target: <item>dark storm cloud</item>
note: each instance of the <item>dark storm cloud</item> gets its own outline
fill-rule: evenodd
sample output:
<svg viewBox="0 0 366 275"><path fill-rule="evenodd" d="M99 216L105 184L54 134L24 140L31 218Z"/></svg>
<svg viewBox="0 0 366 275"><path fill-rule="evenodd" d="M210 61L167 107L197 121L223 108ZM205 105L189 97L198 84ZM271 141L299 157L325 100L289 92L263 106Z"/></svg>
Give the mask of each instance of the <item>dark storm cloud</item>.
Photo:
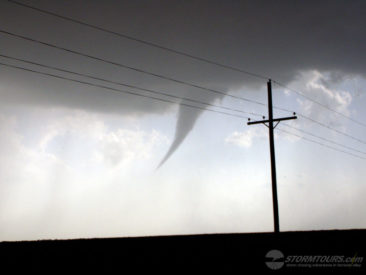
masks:
<svg viewBox="0 0 366 275"><path fill-rule="evenodd" d="M363 15L366 5L365 1L73 1L69 2L57 1L22 1L35 6L123 33L220 62L262 74L284 82L290 81L299 70L312 69L335 71L365 75L365 60L366 20ZM258 80L157 49L49 16L3 1L1 5L1 28L13 32L93 55L139 68L218 89L226 90L244 85ZM2 53L82 72L90 72L108 79L119 80L147 87L164 88L171 92L203 94L204 98L208 93L159 79L98 62L1 34Z"/></svg>
<svg viewBox="0 0 366 275"><path fill-rule="evenodd" d="M300 70L314 69L366 76L366 64L365 44L366 36L365 1L169 1L22 1L47 10L168 47L267 76L285 83L293 79ZM256 79L157 49L46 15L3 1L1 5L1 28L5 30L138 68L212 88L226 91L243 86L257 85L261 83ZM47 105L60 105L108 112L135 113L163 113L169 105L162 103L158 104L139 98L121 96L108 92L101 93L99 89L86 87L4 68L0 68L3 100ZM217 99L217 95L92 60L1 34L0 39L2 53L72 70L154 89L158 89L180 96L187 96L211 102ZM190 118L185 126L186 132L178 138L181 142L192 127L199 113L195 118ZM184 120L177 123L184 126Z"/></svg>

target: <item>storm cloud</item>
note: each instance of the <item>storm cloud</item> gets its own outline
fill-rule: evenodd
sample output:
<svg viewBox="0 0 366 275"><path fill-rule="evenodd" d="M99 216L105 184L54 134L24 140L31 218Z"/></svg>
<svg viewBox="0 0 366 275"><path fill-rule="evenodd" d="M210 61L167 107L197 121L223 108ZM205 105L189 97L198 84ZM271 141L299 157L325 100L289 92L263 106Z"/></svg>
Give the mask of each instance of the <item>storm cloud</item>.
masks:
<svg viewBox="0 0 366 275"><path fill-rule="evenodd" d="M302 71L311 70L326 71L334 74L366 76L366 56L364 50L366 35L364 11L366 7L365 1L102 1L74 1L70 2L54 1L21 1L30 5L160 45L272 78L286 84L295 79ZM185 57L44 14L3 0L0 5L2 30L29 37L94 56L147 71L229 93L244 87L249 89L263 85L265 81ZM3 85L0 92L4 103L31 104L46 106L58 106L104 112L141 115L160 114L171 110L172 105L132 96L124 95L101 89L19 71L0 66L0 80ZM180 97L187 97L212 103L220 99L217 94L105 63L7 35L0 34L2 54L25 59L103 78L161 91ZM164 161L181 143L193 127L201 112L185 113L187 109L182 106L179 110L175 139ZM3 62L39 69L35 66L26 65L1 58ZM64 73L65 77L75 77Z"/></svg>

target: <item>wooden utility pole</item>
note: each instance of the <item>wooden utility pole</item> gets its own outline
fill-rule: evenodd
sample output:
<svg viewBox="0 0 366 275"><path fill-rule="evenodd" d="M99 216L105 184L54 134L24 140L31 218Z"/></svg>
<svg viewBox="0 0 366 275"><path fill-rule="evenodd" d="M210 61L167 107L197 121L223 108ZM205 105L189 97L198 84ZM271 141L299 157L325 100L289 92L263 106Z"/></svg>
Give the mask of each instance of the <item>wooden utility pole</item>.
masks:
<svg viewBox="0 0 366 275"><path fill-rule="evenodd" d="M273 119L272 91L271 80L269 80L267 84L268 94L268 120L256 121L250 121L247 123L248 125L259 124L263 124L267 126L269 130L269 136L270 152L271 164L272 186L273 207L274 225L274 232L277 233L280 231L279 224L279 220L277 190L276 168L275 155L274 134L274 130L280 121L287 120L297 119L294 112L294 116L290 117L279 118ZM274 126L274 122L278 122L275 124Z"/></svg>

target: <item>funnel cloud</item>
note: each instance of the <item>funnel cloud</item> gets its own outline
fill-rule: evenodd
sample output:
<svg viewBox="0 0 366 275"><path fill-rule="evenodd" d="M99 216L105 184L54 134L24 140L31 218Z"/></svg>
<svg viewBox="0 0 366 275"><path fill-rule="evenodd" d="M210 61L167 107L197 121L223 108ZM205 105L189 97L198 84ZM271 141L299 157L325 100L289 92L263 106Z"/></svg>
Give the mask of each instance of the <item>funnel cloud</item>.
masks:
<svg viewBox="0 0 366 275"><path fill-rule="evenodd" d="M187 111L187 108L181 105L180 105L178 113L178 118L176 126L175 135L174 139L168 151L160 163L157 168L160 168L172 155L178 148L193 128L196 122L200 115L203 111L202 110L194 109Z"/></svg>

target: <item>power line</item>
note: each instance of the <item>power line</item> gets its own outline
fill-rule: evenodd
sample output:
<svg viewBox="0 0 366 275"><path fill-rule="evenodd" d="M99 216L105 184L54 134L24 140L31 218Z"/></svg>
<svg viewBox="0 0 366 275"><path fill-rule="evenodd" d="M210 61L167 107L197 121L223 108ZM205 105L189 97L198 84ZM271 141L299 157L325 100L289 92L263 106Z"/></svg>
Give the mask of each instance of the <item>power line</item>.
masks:
<svg viewBox="0 0 366 275"><path fill-rule="evenodd" d="M281 87L293 92L300 96L301 96L314 103L322 107L327 110L337 114L355 123L364 127L366 127L366 124L365 124L346 115L340 112L329 107L324 104L313 99L306 95L302 92L289 87L277 81L273 81L273 82Z"/></svg>
<svg viewBox="0 0 366 275"><path fill-rule="evenodd" d="M213 104L193 99L185 97L181 97L177 96L171 94L158 91L139 87L134 85L105 79L88 74L79 73L74 71L64 69L56 67L35 62L19 58L13 57L6 55L0 54L0 57L23 62L29 64L36 65L41 67L55 70L88 78L101 81L112 84L123 86L130 88L137 89L139 90L170 97L191 102L205 105L213 107L241 113L253 115L257 116L262 117L262 114L257 113L253 112L249 112L237 109L227 107Z"/></svg>
<svg viewBox="0 0 366 275"><path fill-rule="evenodd" d="M338 134L345 136L354 140L361 143L366 144L366 141L365 141L353 136L341 131L334 128L309 117L297 112L296 113L297 115L307 120L324 128L326 128ZM285 108L279 107L273 107L273 108L284 111L289 112L293 112L290 110Z"/></svg>
<svg viewBox="0 0 366 275"><path fill-rule="evenodd" d="M360 139L346 133L338 130L334 128L330 127L330 126L318 121L311 118L307 116L300 114L297 115L315 124L317 124L332 131L347 137L352 139L360 143L365 144L366 144L366 141Z"/></svg>
<svg viewBox="0 0 366 275"><path fill-rule="evenodd" d="M193 84L183 81L164 76L142 70L118 63L111 61L106 60L86 54L54 45L49 43L26 37L16 34L2 30L0 30L0 33L3 33L12 36L44 45L75 54L114 65L132 70L143 73L155 76L164 79L170 80L177 83L186 85L208 91L242 100L259 105L263 106L267 106L266 104L253 100L241 97L228 94L224 92L211 89ZM308 120L321 126L348 137L357 141L361 143L366 144L366 142L329 126L315 120L304 115L300 114L299 115ZM289 110L284 108L278 107L273 107L276 109L283 110L281 111L292 112Z"/></svg>
<svg viewBox="0 0 366 275"><path fill-rule="evenodd" d="M201 107L187 104L185 103L181 103L169 100L141 94L135 93L130 91L122 90L102 85L74 79L48 73L38 71L22 67L4 63L0 62L0 66L1 65L21 70L39 74L56 78L73 82L90 86L109 90L122 93L138 96L147 98L151 99L168 103L178 104L186 107L198 109L222 114L234 117L235 117L247 119L250 117L230 113L214 110Z"/></svg>
<svg viewBox="0 0 366 275"><path fill-rule="evenodd" d="M29 41L37 43L61 50L92 59L132 70L143 73L155 76L164 79L170 80L180 84L182 84L208 91L242 100L259 105L263 106L267 106L266 104L253 100L241 97L228 94L224 92L211 89L193 84L183 81L160 75L142 70L118 63L89 55L72 50L61 47L45 42L34 39L9 32L0 29L0 33L2 33ZM315 120L300 114L298 115L314 123L318 124L331 130L338 133L353 139L366 145L366 142L340 131L333 128ZM290 110L280 107L273 107L276 109L283 110L281 111L291 112Z"/></svg>
<svg viewBox="0 0 366 275"><path fill-rule="evenodd" d="M27 37L10 32L0 29L0 33L6 34L10 36L16 37L21 39L29 41L43 45L54 48L74 54L113 65L131 70L141 73L147 74L156 77L195 88L201 89L209 92L218 94L230 97L263 106L267 106L264 103L254 100L229 94L225 92L212 89L201 86L184 81L158 74L154 73L141 69L133 67L112 61L97 57L87 54L73 50L35 39Z"/></svg>
<svg viewBox="0 0 366 275"><path fill-rule="evenodd" d="M56 70L63 72L101 81L112 84L121 85L127 87L149 92L182 100L190 101L191 102L228 110L262 117L262 114L244 111L223 106L208 103L196 100L190 98L182 97L175 96L170 94L149 89L143 88L137 86L119 82L108 80L90 75L88 74L84 74L60 68L39 63L23 59L0 54L0 58L1 57L26 63L39 66L45 68ZM298 131L323 140L345 148L359 153L366 154L366 152L360 151L356 149L333 141L319 136L298 128L296 127L284 124L285 127L291 128Z"/></svg>
<svg viewBox="0 0 366 275"><path fill-rule="evenodd" d="M345 145L331 140L314 134L296 127L286 124L282 124L282 126L296 130L300 132L311 136L322 140L339 146L342 147L346 148L346 149L354 151L359 153L364 154L366 155L366 152L362 151L359 150L352 147L347 146Z"/></svg>
<svg viewBox="0 0 366 275"><path fill-rule="evenodd" d="M317 144L321 146L326 147L335 151L341 152L342 153L347 154L351 156L356 157L361 159L366 160L366 158L362 157L352 153L345 151L339 149L328 145L311 139L301 136L291 132L289 132L280 128L276 128L277 131L283 132L289 135L295 136L299 138L307 141L310 142Z"/></svg>
<svg viewBox="0 0 366 275"><path fill-rule="evenodd" d="M267 106L267 104L253 100L241 97L228 94L224 92L211 89L193 84L183 81L160 75L142 70L118 63L89 55L72 50L61 47L45 42L34 39L9 32L0 29L0 33L2 33L29 41L37 43L68 52L78 55L82 56L114 65L132 70L143 73L155 76L164 79L170 80L177 83L186 85L208 91L242 100L259 105L263 106ZM331 127L301 114L298 115L308 120L331 130L338 133L353 139L361 143L366 144L366 142ZM293 112L289 110L281 107L274 107L273 108L288 112Z"/></svg>
<svg viewBox="0 0 366 275"><path fill-rule="evenodd" d="M90 86L104 89L122 93L127 94L143 97L159 101L168 103L179 104L186 107L198 109L217 113L229 116L240 118L248 119L248 117L219 111L200 107L183 103L179 103L174 101L154 97L140 94L128 91L117 89L110 87L106 86L78 80L65 77L52 74L29 69L22 67L4 63L0 62L0 65L21 70L39 74L56 78L73 82ZM326 147L358 158L365 159L365 158L359 156L330 146L298 135L293 133L291 133L285 130L276 128L278 130L286 133L290 135L296 136L300 138Z"/></svg>
<svg viewBox="0 0 366 275"><path fill-rule="evenodd" d="M204 58L200 57L181 51L174 49L141 39L125 34L107 29L99 26L95 25L79 20L69 17L65 16L42 9L32 6L17 1L11 0L7 0L14 4L46 14L68 21L81 25L85 26L107 33L126 39L147 45L176 54L210 64L234 71L235 71L261 79L265 79L266 81L269 77L252 72L241 69L233 66L227 65Z"/></svg>
<svg viewBox="0 0 366 275"><path fill-rule="evenodd" d="M91 28L126 39L140 43L163 50L179 55L183 56L203 62L220 67L252 76L257 78L266 80L270 79L270 77L228 65L204 58L182 51L174 49L155 43L141 39L119 32L114 31L89 23L59 14L46 10L22 3L18 1L12 0L8 0L8 2L30 9L62 19L71 22ZM285 88L321 106L329 111L336 113L362 126L366 127L366 124L358 121L342 113L330 108L327 106L294 89L290 88L278 81L273 80L273 82L284 88ZM274 106L274 108L287 112L292 112L292 111L282 108ZM207 90L206 88L196 86L196 88L199 88ZM246 99L241 98L242 100ZM175 80L169 79L173 81ZM213 90L210 91L214 92Z"/></svg>

